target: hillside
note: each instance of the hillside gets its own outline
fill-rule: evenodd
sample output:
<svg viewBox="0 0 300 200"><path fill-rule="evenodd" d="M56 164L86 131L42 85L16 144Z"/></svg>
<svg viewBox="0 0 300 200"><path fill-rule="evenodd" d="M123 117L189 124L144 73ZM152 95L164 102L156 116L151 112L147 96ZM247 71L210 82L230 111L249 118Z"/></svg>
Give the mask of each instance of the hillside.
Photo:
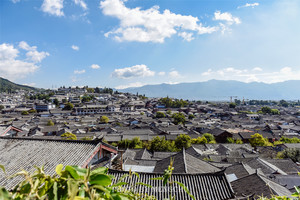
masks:
<svg viewBox="0 0 300 200"><path fill-rule="evenodd" d="M300 80L280 82L278 83L268 84L260 82L255 82L247 83L236 81L212 80L204 82L186 83L172 84L147 85L140 87L123 89L118 91L125 92L144 94L150 97L163 97L167 96L177 98L199 100L229 100L231 96L236 96L240 99L244 98L247 99L272 100L279 100L283 99L288 100L296 100L300 99Z"/></svg>
<svg viewBox="0 0 300 200"><path fill-rule="evenodd" d="M36 90L36 88L28 86L17 84L10 81L6 79L0 77L0 92L12 92L18 90Z"/></svg>

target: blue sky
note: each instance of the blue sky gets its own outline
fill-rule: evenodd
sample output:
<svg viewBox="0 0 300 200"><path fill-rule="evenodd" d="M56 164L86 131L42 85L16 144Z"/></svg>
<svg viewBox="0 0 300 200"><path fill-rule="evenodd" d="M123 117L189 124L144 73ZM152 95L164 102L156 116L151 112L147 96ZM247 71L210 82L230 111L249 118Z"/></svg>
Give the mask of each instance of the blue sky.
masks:
<svg viewBox="0 0 300 200"><path fill-rule="evenodd" d="M18 83L32 85L38 87L49 88L63 86L95 86L121 88L150 84L192 82L204 81L212 79L229 80L237 80L247 82L257 81L269 83L300 79L300 1L295 0L155 0L6 0L0 0L0 76Z"/></svg>

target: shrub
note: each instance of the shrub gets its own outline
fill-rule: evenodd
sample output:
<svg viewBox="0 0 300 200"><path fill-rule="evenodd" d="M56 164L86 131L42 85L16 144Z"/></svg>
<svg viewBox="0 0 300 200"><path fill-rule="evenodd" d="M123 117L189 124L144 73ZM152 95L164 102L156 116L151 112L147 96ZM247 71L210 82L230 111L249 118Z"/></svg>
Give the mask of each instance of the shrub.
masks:
<svg viewBox="0 0 300 200"><path fill-rule="evenodd" d="M69 140L77 140L77 136L75 134L68 132L65 133L61 135L62 139Z"/></svg>
<svg viewBox="0 0 300 200"><path fill-rule="evenodd" d="M191 140L190 136L184 134L180 134L175 140L175 142L176 148L181 150L181 149L185 148L185 149L190 147L191 145Z"/></svg>
<svg viewBox="0 0 300 200"><path fill-rule="evenodd" d="M215 143L215 138L212 134L208 133L204 133L202 136L206 138L207 142L209 143L213 142L211 143Z"/></svg>
<svg viewBox="0 0 300 200"><path fill-rule="evenodd" d="M109 118L108 117L104 115L105 116L101 116L100 121L102 123L108 123L109 122Z"/></svg>
<svg viewBox="0 0 300 200"><path fill-rule="evenodd" d="M21 115L29 115L29 112L27 111L23 111L22 110Z"/></svg>
<svg viewBox="0 0 300 200"><path fill-rule="evenodd" d="M164 113L162 112L158 112L160 111L156 112L156 116L154 117L159 118L165 118L166 117Z"/></svg>

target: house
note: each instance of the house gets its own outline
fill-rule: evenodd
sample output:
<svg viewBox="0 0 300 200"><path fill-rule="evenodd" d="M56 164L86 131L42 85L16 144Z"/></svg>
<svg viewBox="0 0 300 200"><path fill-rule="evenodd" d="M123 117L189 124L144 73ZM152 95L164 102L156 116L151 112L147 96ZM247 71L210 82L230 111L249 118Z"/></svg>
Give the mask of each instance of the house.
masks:
<svg viewBox="0 0 300 200"><path fill-rule="evenodd" d="M14 126L10 125L11 126L4 127L0 127L0 136L7 136L5 137L10 136L10 137L13 136L17 136L18 134L19 133L23 131L23 130L20 129Z"/></svg>
<svg viewBox="0 0 300 200"><path fill-rule="evenodd" d="M6 176L2 170L0 170L0 185L10 190L24 179L19 176L11 179L6 178L23 169L32 172L35 170L34 166L40 167L44 166L45 173L51 175L55 174L55 168L58 164L69 165L75 165L83 167L87 167L101 158L112 153L117 154L117 150L116 148L104 143L100 140L84 141L61 140L49 139L21 138L14 138L0 137L0 163L6 168Z"/></svg>

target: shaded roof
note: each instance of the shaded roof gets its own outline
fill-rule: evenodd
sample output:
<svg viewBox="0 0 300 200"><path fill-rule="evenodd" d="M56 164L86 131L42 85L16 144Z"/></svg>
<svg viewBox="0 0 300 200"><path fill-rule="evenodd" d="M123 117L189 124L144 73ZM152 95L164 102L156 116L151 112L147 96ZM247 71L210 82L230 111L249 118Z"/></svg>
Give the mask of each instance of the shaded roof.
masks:
<svg viewBox="0 0 300 200"><path fill-rule="evenodd" d="M98 151L101 144L106 145L99 141L81 141L59 140L51 140L27 138L6 138L0 137L0 163L4 166L8 177L15 173L23 169L31 172L35 171L34 165L40 167L44 166L45 172L46 173L51 175L55 173L55 168L58 164L83 166L87 163L89 159L95 151ZM11 179L6 179L2 171L0 169L0 185L6 187L7 189L11 189L23 179L19 177Z"/></svg>
<svg viewBox="0 0 300 200"><path fill-rule="evenodd" d="M175 159L173 164L174 168L174 173L211 173L215 172L220 171L220 169L211 164L192 155L188 153L187 153L184 148L183 151L179 152L178 153L174 155L158 161L155 167L154 172L164 172L164 170L168 168L171 159Z"/></svg>
<svg viewBox="0 0 300 200"><path fill-rule="evenodd" d="M234 198L233 190L230 186L224 173L222 171L218 173L202 174L173 174L170 180L180 182L184 184L195 198L196 199L218 200L222 200ZM153 173L138 173L139 177L134 175L130 178L131 177L127 177L122 181L129 183L128 186L123 186L128 188L133 183L141 182L152 186L152 188L142 185L134 186L130 189L132 189L138 193L154 196L159 200L161 200L169 197L169 191L171 191L171 195L176 197L175 199L187 200L191 199L185 191L176 184L172 189L168 186L163 186L161 180L152 180L155 178L162 177L163 174ZM109 174L113 175L117 179L113 179L113 183L116 183L124 174L128 174L128 172L117 171L113 170L109 170Z"/></svg>
<svg viewBox="0 0 300 200"><path fill-rule="evenodd" d="M245 164L239 163L226 167L225 172L228 176L230 174L236 174L234 175L238 178L241 178L249 175L254 173L256 171L249 166Z"/></svg>

